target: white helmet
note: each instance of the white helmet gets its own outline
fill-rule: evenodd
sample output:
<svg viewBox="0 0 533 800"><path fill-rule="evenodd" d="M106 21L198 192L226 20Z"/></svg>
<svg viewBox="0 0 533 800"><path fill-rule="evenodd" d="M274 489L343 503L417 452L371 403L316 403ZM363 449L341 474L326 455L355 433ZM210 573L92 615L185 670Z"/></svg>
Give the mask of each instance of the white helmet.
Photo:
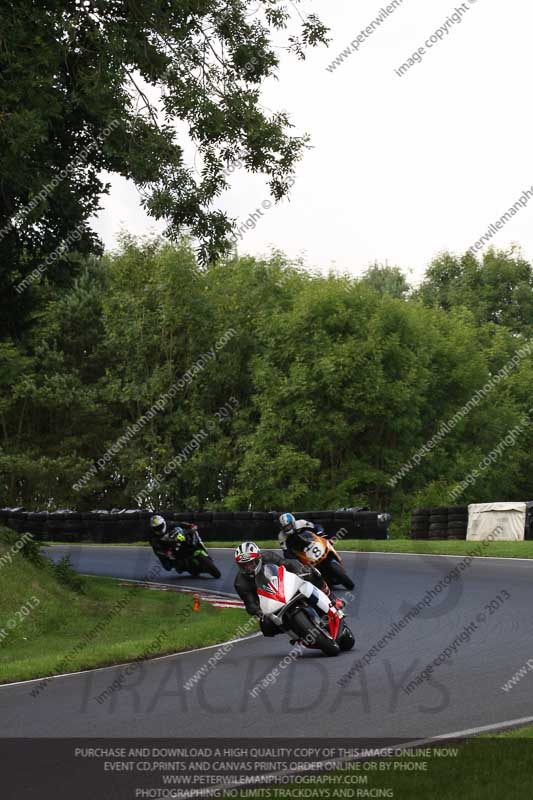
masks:
<svg viewBox="0 0 533 800"><path fill-rule="evenodd" d="M234 558L240 571L247 576L252 576L257 574L261 568L262 564L262 558L260 548L254 543L249 541L243 543L237 547L234 554Z"/></svg>
<svg viewBox="0 0 533 800"><path fill-rule="evenodd" d="M150 518L150 527L151 531L159 535L165 534L166 530L166 522L164 518L160 515L155 515Z"/></svg>

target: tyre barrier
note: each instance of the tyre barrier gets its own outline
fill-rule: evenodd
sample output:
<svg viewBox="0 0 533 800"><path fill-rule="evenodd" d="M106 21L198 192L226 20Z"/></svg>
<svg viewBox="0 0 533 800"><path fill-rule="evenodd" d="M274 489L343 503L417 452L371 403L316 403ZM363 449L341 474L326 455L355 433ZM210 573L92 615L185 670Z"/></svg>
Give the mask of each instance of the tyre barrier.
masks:
<svg viewBox="0 0 533 800"><path fill-rule="evenodd" d="M79 512L67 509L60 509L53 511L30 511L20 507L0 509L0 523L19 533L30 532L36 540L64 542L101 542L128 543L145 540L147 536L150 516L155 512L145 509L98 509L88 512ZM219 512L213 511L191 512L168 511L158 511L169 523L192 522L198 525L199 532L206 541L276 540L279 530L278 518L283 511L257 512ZM295 513L297 519L304 518L322 525L327 534L336 534L339 538L356 539L388 539L391 514L347 509L340 511L311 511Z"/></svg>
<svg viewBox="0 0 533 800"><path fill-rule="evenodd" d="M439 540L466 540L468 521L468 506L450 506L448 507L416 508L411 517L410 534L410 539Z"/></svg>

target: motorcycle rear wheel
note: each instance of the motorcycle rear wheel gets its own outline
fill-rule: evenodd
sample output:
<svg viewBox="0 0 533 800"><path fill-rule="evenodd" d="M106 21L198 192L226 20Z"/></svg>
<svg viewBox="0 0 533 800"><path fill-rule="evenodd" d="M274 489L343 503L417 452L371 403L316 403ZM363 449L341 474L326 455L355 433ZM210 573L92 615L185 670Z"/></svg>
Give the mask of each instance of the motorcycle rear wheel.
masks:
<svg viewBox="0 0 533 800"><path fill-rule="evenodd" d="M291 614L291 629L300 635L302 639L308 639L313 641L320 649L324 655L331 656L335 656L339 654L340 650L340 645L328 636L316 625L310 620L304 610L300 609Z"/></svg>

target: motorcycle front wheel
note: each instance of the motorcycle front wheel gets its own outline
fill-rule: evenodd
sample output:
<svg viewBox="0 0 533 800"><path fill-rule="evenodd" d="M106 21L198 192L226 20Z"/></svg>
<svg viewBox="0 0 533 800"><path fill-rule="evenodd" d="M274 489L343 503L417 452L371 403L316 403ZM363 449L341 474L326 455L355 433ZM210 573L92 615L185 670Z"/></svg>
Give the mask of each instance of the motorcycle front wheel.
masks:
<svg viewBox="0 0 533 800"><path fill-rule="evenodd" d="M355 643L355 639L353 633L347 625L344 625L344 627L340 637L338 638L338 642L339 646L342 651L346 651L350 650L354 647Z"/></svg>
<svg viewBox="0 0 533 800"><path fill-rule="evenodd" d="M188 572L193 577L198 577L201 571L199 567L192 561L188 561L186 562L182 562L176 565L175 569L178 574L182 574L184 572Z"/></svg>
<svg viewBox="0 0 533 800"><path fill-rule="evenodd" d="M221 572L216 566L211 558L207 555L203 556L201 555L196 557L202 571L206 572L215 578L221 578Z"/></svg>
<svg viewBox="0 0 533 800"><path fill-rule="evenodd" d="M331 656L339 655L340 649L339 645L322 630L309 618L304 610L298 609L291 615L290 624L291 629L300 635L301 639L317 645L324 655Z"/></svg>
<svg viewBox="0 0 533 800"><path fill-rule="evenodd" d="M348 576L343 567L332 555L328 560L323 571L324 576L327 582L331 587L336 584L340 584L349 590L354 590L355 585L351 578Z"/></svg>

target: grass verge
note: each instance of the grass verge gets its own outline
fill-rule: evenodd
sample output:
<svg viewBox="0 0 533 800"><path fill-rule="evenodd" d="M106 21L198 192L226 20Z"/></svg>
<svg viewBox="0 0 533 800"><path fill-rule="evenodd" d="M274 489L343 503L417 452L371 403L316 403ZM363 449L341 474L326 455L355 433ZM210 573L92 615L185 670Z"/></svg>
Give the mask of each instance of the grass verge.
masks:
<svg viewBox="0 0 533 800"><path fill-rule="evenodd" d="M4 557L0 578L0 683L21 680L125 662L139 658L182 651L231 639L248 616L241 609L221 609L202 602L200 612L192 612L193 598L189 595L121 586L111 578L82 578L68 569L65 564L59 569L46 560L32 562L21 552L11 552L18 535L0 532L0 559Z"/></svg>

